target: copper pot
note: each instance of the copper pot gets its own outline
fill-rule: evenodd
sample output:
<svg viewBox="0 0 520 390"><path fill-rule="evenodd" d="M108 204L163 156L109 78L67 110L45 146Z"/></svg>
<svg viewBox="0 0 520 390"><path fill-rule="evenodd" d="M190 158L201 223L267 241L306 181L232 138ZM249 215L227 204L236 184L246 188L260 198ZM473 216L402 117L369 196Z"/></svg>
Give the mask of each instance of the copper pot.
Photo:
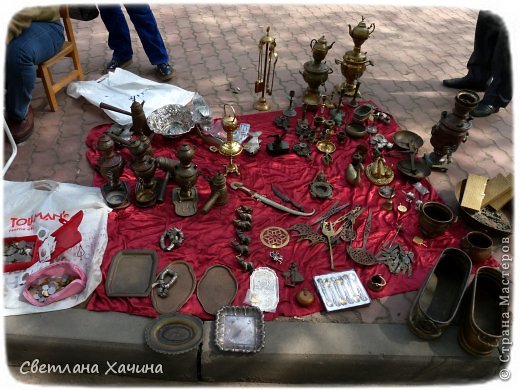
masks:
<svg viewBox="0 0 520 390"><path fill-rule="evenodd" d="M468 254L474 263L478 263L490 257L492 253L492 248L493 242L490 236L482 232L476 231L470 231L466 236L461 239L460 248Z"/></svg>
<svg viewBox="0 0 520 390"><path fill-rule="evenodd" d="M426 202L421 206L419 214L419 224L421 232L424 236L430 238L439 236L445 232L454 220L454 214L450 208L442 203L438 202Z"/></svg>

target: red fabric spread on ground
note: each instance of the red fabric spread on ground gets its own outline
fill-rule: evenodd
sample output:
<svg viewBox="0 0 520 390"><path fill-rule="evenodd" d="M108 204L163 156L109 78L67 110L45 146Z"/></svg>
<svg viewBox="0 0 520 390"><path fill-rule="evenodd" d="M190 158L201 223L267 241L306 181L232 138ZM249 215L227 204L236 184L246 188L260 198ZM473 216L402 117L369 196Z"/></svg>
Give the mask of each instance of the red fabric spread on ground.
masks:
<svg viewBox="0 0 520 390"><path fill-rule="evenodd" d="M232 220L236 218L235 211L240 205L253 206L253 229L245 233L252 238L249 260L257 267L265 266L275 270L279 279L279 303L276 313L264 313L267 320L280 316L301 316L325 310L312 281L312 276L331 273L328 248L326 244L309 245L309 240L297 241L294 230L288 245L278 250L284 259L281 265L269 258L270 250L260 242L260 232L267 227L278 226L286 229L297 223L308 223L328 210L337 199L340 204L351 202L343 212L351 210L354 205L364 206L366 210L356 221L357 238L352 246L361 247L364 226L369 210L373 211L372 226L366 249L376 254L383 244L395 235L397 217L403 226L395 242L414 253L413 276L391 274L386 265L382 264L366 267L357 264L349 258L344 241L334 247L335 272L354 269L365 286L371 275L381 273L388 283L386 288L376 293L367 290L373 299L418 289L443 250L448 247L458 247L460 240L469 229L460 222L454 223L442 236L427 241L427 247L412 244L412 238L420 234L417 211L407 203L405 192L411 191L418 195L417 191L396 169L397 162L409 155L393 151L385 154L386 161L394 168L395 178L391 184L396 190L394 209L400 203L408 206L409 211L401 215L396 211L385 211L380 207L384 201L378 194L378 188L364 176L360 187L352 188L346 181L345 171L357 144L365 144L369 149L368 162L372 161L369 138L349 139L342 146L336 142L337 149L333 154L333 163L326 167L321 162L322 154L313 147L312 161L292 153L274 158L267 155L266 144L274 139L268 135L283 133L272 124L281 111L238 116L239 123L249 123L252 131L262 131L261 151L254 157L242 154L236 159L242 176L230 175L227 181L241 181L245 186L281 203L272 192L270 183L275 183L288 196L309 210L316 209L316 213L311 217L294 216L274 209L256 201L242 192L229 189L229 200L227 205L212 208L208 214L182 218L174 213L171 195L173 184L168 185L165 203L141 210L133 205L123 210L109 213L108 226L109 240L102 265L103 281L93 294L87 306L88 310L125 312L132 314L154 317L159 316L152 304L151 297L137 298L109 298L105 291L105 280L112 257L121 249L151 249L156 251L159 259L157 273L174 260L185 260L193 265L198 283L208 267L221 263L231 269L238 283L238 292L232 304L242 306L249 286L249 274L240 268L230 243L237 238ZM154 155L176 159L175 152L183 142L192 145L196 151L194 161L203 176L211 177L227 163L226 159L218 153L211 152L195 130L180 138L170 139L157 135L152 140ZM334 198L324 201L311 198L308 186L318 172L323 170L334 189ZM159 243L162 233L171 226L182 229L185 236L183 245L169 253L161 250ZM92 129L86 140L88 146L87 159L95 167L99 154L96 149L97 140L111 125L101 125ZM179 311L207 319L215 318L202 309L195 292ZM294 287L286 287L282 273L287 271L291 262L295 262L306 281ZM311 306L304 308L296 303L295 296L303 287L315 293L317 298ZM201 176L196 184L199 194L199 211L210 196L209 183ZM389 124L377 122L378 131L392 141L391 135L400 128L392 118ZM301 119L301 112L298 108L298 115L292 119L286 139L291 146L298 140L294 130L297 119ZM441 200L425 178L421 183L431 192L425 196L418 196L422 201ZM133 192L135 180L127 162L122 178ZM96 172L94 178L95 187L104 184L104 179ZM498 266L497 260L491 258L478 265ZM350 121L353 109L345 105L346 121ZM120 149L124 159L130 161L130 155L127 149ZM341 216L341 212L331 217L332 221ZM156 176L163 176L162 171L157 170Z"/></svg>

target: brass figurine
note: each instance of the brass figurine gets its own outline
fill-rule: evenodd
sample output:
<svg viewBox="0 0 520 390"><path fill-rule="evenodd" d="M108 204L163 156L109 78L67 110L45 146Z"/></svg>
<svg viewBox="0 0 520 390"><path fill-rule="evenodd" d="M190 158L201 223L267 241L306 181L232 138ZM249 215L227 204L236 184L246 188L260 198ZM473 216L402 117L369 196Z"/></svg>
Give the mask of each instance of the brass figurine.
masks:
<svg viewBox="0 0 520 390"><path fill-rule="evenodd" d="M261 93L261 95L257 102L254 104L254 108L259 111L266 111L270 109L270 107L265 96L266 92L270 97L272 94L276 64L278 59L278 54L276 51L276 39L270 35L270 27L267 27L265 35L260 39L258 47L259 49L258 59L257 78L255 85L255 93Z"/></svg>
<svg viewBox="0 0 520 390"><path fill-rule="evenodd" d="M347 96L353 96L357 94L355 90L356 86L355 82L363 75L367 65L373 65L372 61L367 59L366 52L362 52L361 49L362 44L368 39L375 29L375 25L373 22L368 28L363 15L362 19L353 30L349 23L349 34L352 38L354 42L354 46L353 50L347 51L341 60L336 59L335 63L341 66L341 71L346 80L336 86L336 90L339 91L345 87Z"/></svg>
<svg viewBox="0 0 520 390"><path fill-rule="evenodd" d="M229 158L229 163L225 167L225 175L232 173L240 174L238 169L238 165L234 163L233 158L241 153L243 149L242 145L237 141L234 140L233 135L234 131L239 127L239 124L235 112L234 108L228 104L224 104L224 115L222 119L222 126L226 134L226 141L222 143L218 149L219 153ZM226 112L226 106L230 107L232 111L232 116L231 114L227 115Z"/></svg>
<svg viewBox="0 0 520 390"><path fill-rule="evenodd" d="M303 101L312 109L316 108L320 102L320 93L319 88L324 85L328 78L329 74L333 73L332 68L328 66L324 60L329 50L331 49L335 42L333 42L329 45L327 45L327 41L323 35L319 40L313 39L310 44L312 50L313 60L309 61L304 64L304 71L300 72L308 86L304 93Z"/></svg>

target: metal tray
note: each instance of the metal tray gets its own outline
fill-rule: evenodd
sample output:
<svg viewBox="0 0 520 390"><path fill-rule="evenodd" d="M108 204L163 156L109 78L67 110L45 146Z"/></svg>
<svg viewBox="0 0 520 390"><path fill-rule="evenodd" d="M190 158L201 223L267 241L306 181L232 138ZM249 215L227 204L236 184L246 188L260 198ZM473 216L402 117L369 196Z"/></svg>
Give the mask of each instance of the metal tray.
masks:
<svg viewBox="0 0 520 390"><path fill-rule="evenodd" d="M152 250L146 250L121 250L112 258L105 282L105 288L107 296L112 297L144 297L149 295L155 276L158 261L156 252Z"/></svg>
<svg viewBox="0 0 520 390"><path fill-rule="evenodd" d="M175 314L165 315L159 317L153 321L145 330L145 339L148 346L156 352L173 355L187 352L199 346L203 336L203 323L199 318L186 314L176 313Z"/></svg>
<svg viewBox="0 0 520 390"><path fill-rule="evenodd" d="M267 267L259 267L254 270L250 277L250 296L251 304L257 307L264 312L275 312L279 301L279 282L275 271Z"/></svg>
<svg viewBox="0 0 520 390"><path fill-rule="evenodd" d="M168 137L174 137L182 135L192 130L195 124L193 120L191 111L186 107L176 104L170 104L155 110L148 116L147 121L148 125L153 132Z"/></svg>
<svg viewBox="0 0 520 390"><path fill-rule="evenodd" d="M393 138L394 142L399 148L408 150L410 149L409 142L413 141L416 149L418 149L423 146L424 140L417 134L413 132L406 130L401 130L393 133Z"/></svg>
<svg viewBox="0 0 520 390"><path fill-rule="evenodd" d="M197 297L201 305L206 312L210 314L215 315L220 308L232 304L238 290L238 284L231 270L227 267L223 265L214 265L207 269L197 285Z"/></svg>
<svg viewBox="0 0 520 390"><path fill-rule="evenodd" d="M223 351L249 353L254 353L258 352L264 347L265 337L264 320L262 311L259 308L251 306L224 306L217 312L215 332L215 342L218 348Z"/></svg>
<svg viewBox="0 0 520 390"><path fill-rule="evenodd" d="M327 312L369 305L371 301L365 289L358 276L354 270L350 270L340 272L314 276L313 280Z"/></svg>

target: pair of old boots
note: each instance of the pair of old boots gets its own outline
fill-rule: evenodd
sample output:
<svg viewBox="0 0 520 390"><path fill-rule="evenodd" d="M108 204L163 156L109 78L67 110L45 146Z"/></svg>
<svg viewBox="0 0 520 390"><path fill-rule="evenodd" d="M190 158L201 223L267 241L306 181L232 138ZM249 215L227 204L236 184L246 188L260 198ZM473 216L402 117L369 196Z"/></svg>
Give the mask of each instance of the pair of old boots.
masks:
<svg viewBox="0 0 520 390"><path fill-rule="evenodd" d="M475 356L485 356L491 353L499 344L502 333L500 326L504 308L501 304L502 276L500 270L490 267L479 267L470 286L466 288L471 273L472 263L468 255L460 249L452 248L447 248L441 254L435 265L423 283L413 304L408 319L408 324L411 331L421 338L428 340L438 339L452 322L460 308L461 320L458 337L459 343L464 350Z"/></svg>

